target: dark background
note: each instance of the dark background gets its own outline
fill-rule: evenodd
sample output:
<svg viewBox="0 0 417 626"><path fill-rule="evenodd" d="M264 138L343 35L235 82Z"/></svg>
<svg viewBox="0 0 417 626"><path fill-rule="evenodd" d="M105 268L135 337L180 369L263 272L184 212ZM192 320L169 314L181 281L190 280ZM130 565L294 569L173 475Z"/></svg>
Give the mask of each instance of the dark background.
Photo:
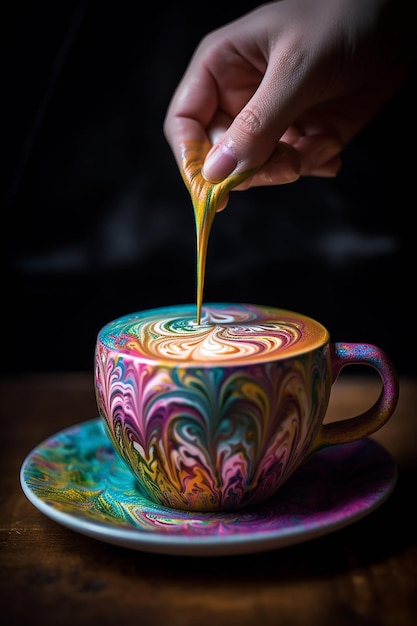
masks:
<svg viewBox="0 0 417 626"><path fill-rule="evenodd" d="M3 11L2 132L2 238L3 270L2 293L3 345L1 363L3 372L66 370L92 370L95 339L100 327L117 316L150 307L195 301L195 238L191 202L161 129L167 105L196 45L205 33L257 6L254 2L198 4L191 2L154 3L93 1L13 3ZM404 155L414 148L416 101L411 79L375 120L344 152L344 166L337 179L303 179L291 185L232 193L229 208L216 217L210 241L204 300L209 301L239 301L274 305L300 311L318 319L328 327L333 340L373 342L388 352L400 373L415 374L415 284L415 157Z"/></svg>

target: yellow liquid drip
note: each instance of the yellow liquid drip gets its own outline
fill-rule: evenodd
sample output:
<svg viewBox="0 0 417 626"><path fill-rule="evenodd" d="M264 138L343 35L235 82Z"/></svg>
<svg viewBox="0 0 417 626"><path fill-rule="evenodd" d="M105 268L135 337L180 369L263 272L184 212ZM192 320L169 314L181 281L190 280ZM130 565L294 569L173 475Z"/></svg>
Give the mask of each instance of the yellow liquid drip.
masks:
<svg viewBox="0 0 417 626"><path fill-rule="evenodd" d="M220 183L209 183L204 177L201 172L205 157L212 146L209 142L188 142L183 145L182 152L182 169L181 174L190 194L194 211L196 230L197 258L197 324L200 324L208 243L210 233L216 212L223 198L232 188L237 186L250 176L254 170L230 176Z"/></svg>

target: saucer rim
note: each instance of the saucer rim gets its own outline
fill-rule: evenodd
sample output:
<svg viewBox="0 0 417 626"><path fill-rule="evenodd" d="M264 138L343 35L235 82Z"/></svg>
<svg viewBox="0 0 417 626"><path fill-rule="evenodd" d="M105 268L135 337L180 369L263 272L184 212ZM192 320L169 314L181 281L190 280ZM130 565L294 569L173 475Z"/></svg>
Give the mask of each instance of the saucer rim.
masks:
<svg viewBox="0 0 417 626"><path fill-rule="evenodd" d="M47 437L33 448L24 459L19 473L21 487L28 500L45 516L70 530L100 541L132 550L178 556L223 556L245 554L289 547L327 535L357 522L378 509L391 495L397 483L398 469L394 459L384 446L371 437L360 440L365 445L370 443L376 449L384 453L391 469L390 482L386 486L384 491L378 494L370 505L357 509L347 517L336 520L319 520L306 530L303 525L259 531L222 537L220 542L218 535L207 535L183 536L153 533L148 533L142 529L133 527L121 528L104 521L92 521L73 513L61 511L52 504L39 497L29 486L25 478L25 472L35 454L52 439L84 427L95 422L102 422L99 416L66 427ZM169 512L168 507L159 504L160 511ZM147 498L141 495L142 500L150 502ZM340 447L351 444L341 444Z"/></svg>

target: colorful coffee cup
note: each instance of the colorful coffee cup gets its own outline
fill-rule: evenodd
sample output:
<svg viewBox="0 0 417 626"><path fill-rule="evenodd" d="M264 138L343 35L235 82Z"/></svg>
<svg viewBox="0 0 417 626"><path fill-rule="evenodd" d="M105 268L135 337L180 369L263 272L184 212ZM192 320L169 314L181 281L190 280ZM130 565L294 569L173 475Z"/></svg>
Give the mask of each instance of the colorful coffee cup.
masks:
<svg viewBox="0 0 417 626"><path fill-rule="evenodd" d="M201 323L196 324L196 305L180 305L137 312L117 319L104 326L98 333L95 356L95 386L98 408L113 446L136 477L141 491L152 501L174 508L202 511L225 511L258 504L270 498L311 454L324 447L347 443L370 435L382 427L392 416L398 400L398 377L389 356L371 343L331 343L328 330L318 322L302 314L266 306L226 303L213 303L203 305ZM364 413L341 421L324 423L332 385L343 367L353 364L365 365L379 372L382 384L380 396Z"/></svg>

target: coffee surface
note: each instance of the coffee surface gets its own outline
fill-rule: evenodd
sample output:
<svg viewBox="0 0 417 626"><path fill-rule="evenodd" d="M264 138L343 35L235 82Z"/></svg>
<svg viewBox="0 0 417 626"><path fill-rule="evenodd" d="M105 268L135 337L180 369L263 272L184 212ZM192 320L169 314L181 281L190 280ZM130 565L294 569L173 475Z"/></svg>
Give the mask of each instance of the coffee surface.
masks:
<svg viewBox="0 0 417 626"><path fill-rule="evenodd" d="M238 362L261 362L306 352L327 342L329 332L318 322L298 313L261 305L222 303L209 303L203 305L200 325L196 321L196 306L192 304L147 310L119 318L111 322L100 331L99 339L105 347L116 352L140 357L146 360L196 364Z"/></svg>

